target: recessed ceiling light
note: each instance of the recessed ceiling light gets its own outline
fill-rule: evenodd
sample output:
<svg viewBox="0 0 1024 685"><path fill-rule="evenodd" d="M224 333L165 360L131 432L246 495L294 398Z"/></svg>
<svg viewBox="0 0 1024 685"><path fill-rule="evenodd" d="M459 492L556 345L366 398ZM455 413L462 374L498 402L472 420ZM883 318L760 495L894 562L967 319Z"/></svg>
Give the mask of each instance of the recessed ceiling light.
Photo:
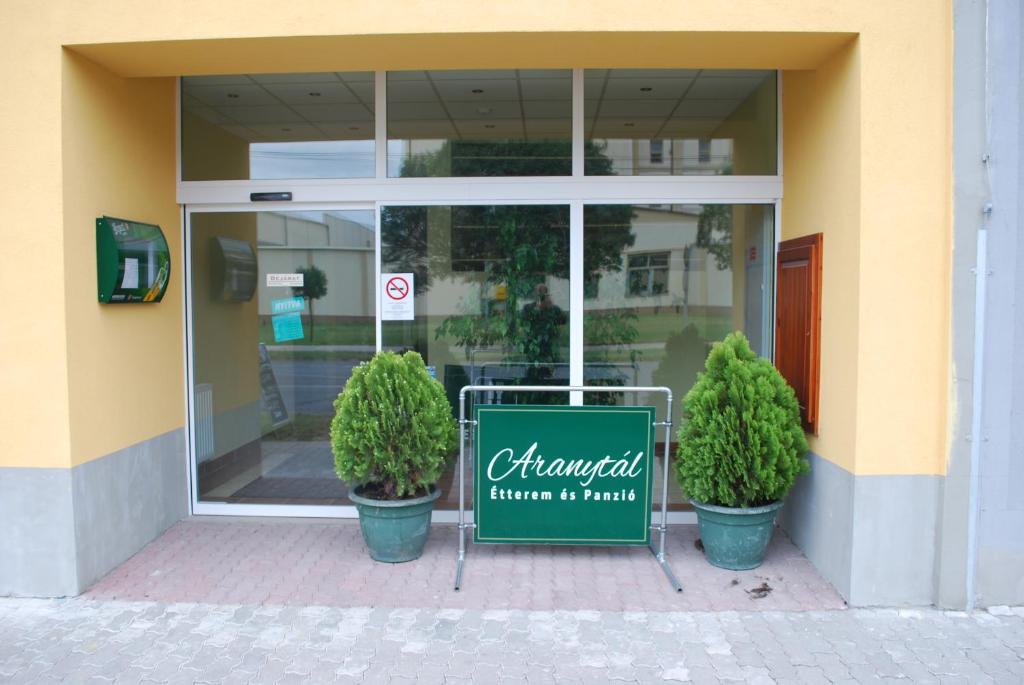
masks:
<svg viewBox="0 0 1024 685"><path fill-rule="evenodd" d="M477 89L472 89L472 91L471 92L475 94L480 94L484 92L484 90L483 89L475 88Z"/></svg>
<svg viewBox="0 0 1024 685"><path fill-rule="evenodd" d="M309 96L312 97L320 97L322 93L314 91L313 92L309 92Z"/></svg>
<svg viewBox="0 0 1024 685"><path fill-rule="evenodd" d="M651 87L641 87L640 90L642 92L650 92L654 89Z"/></svg>
<svg viewBox="0 0 1024 685"><path fill-rule="evenodd" d="M238 93L229 93L231 92L227 93L227 97L232 99L236 99L240 97Z"/></svg>

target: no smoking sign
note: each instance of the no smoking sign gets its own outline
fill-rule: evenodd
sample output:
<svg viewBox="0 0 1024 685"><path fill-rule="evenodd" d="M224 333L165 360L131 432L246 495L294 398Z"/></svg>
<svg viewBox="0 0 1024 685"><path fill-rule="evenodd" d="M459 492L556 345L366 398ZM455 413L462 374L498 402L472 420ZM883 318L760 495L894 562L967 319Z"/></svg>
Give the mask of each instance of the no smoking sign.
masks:
<svg viewBox="0 0 1024 685"><path fill-rule="evenodd" d="M410 273L382 273L381 278L381 289L382 293L381 304L382 320L414 320L414 275Z"/></svg>

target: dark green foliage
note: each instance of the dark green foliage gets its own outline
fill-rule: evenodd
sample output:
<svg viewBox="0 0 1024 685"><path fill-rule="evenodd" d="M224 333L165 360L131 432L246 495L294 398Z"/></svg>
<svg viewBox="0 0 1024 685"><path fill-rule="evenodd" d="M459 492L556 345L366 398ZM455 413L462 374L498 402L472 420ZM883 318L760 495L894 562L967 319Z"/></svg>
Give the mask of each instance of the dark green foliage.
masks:
<svg viewBox="0 0 1024 685"><path fill-rule="evenodd" d="M731 507L756 507L780 500L788 493L798 475L808 470L806 440L801 425L797 400L793 391L772 364L754 353L742 333L734 332L713 347L695 385L684 399L685 423L678 432L679 448L676 473L680 485L687 496L700 503Z"/></svg>
<svg viewBox="0 0 1024 685"><path fill-rule="evenodd" d="M419 354L411 351L401 355L386 351L379 353L370 361L355 368L344 389L334 403L336 413L331 425L331 443L338 478L355 485L371 485L384 499L401 499L425 494L427 488L437 481L456 445L457 430L443 387L431 378Z"/></svg>
<svg viewBox="0 0 1024 685"><path fill-rule="evenodd" d="M323 270L314 265L298 268L295 272L303 274L303 286L292 288L294 295L306 299L309 305L310 335L311 343L314 337L314 321L313 304L314 300L322 298L327 292L327 277Z"/></svg>
<svg viewBox="0 0 1024 685"><path fill-rule="evenodd" d="M732 268L732 262L733 206L724 204L708 204L703 206L698 222L698 227L696 245L707 250L714 257L719 270L728 270Z"/></svg>

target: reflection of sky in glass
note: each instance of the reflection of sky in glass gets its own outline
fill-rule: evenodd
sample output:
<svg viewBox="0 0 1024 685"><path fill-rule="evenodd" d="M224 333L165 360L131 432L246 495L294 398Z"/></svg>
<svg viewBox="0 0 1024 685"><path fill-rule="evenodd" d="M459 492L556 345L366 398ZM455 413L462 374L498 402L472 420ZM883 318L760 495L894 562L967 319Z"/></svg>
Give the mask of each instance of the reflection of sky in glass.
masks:
<svg viewBox="0 0 1024 685"><path fill-rule="evenodd" d="M307 178L357 178L375 176L374 140L355 141L327 141L250 143L250 179Z"/></svg>

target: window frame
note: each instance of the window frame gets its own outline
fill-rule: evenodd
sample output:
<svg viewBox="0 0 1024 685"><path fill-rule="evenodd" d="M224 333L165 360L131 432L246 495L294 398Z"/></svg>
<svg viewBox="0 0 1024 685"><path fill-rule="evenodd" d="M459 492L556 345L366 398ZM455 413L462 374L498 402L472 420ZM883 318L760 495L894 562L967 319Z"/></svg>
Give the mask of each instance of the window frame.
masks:
<svg viewBox="0 0 1024 685"><path fill-rule="evenodd" d="M783 72L777 72L777 99L776 136L777 174L773 176L584 176L584 69L572 68L572 175L552 177L472 177L388 178L387 173L387 72L375 71L375 176L371 178L337 179L278 179L218 181L181 181L181 97L180 78L175 96L176 200L182 205L183 267L178 272L183 292L183 353L186 369L185 398L188 432L188 479L190 490L190 510L194 514L354 517L349 507L320 507L313 505L220 505L198 502L194 471L195 456L192 357L190 230L191 212L276 211L373 208L376 222L375 266L378 283L381 269L381 208L387 205L447 205L564 204L570 206L570 384L583 385L583 322L585 291L583 267L584 213L585 205L768 204L774 206L774 245L777 252L782 233L781 206L783 195ZM249 195L264 192L291 192L291 202L254 202ZM376 291L376 347L381 350L380 288ZM436 511L434 521L454 522L458 512ZM773 276L768 318L774 320L776 280ZM672 513L669 521L692 522L686 515ZM582 404L582 393L570 393L571 404ZM769 353L774 357L774 326L770 329Z"/></svg>

